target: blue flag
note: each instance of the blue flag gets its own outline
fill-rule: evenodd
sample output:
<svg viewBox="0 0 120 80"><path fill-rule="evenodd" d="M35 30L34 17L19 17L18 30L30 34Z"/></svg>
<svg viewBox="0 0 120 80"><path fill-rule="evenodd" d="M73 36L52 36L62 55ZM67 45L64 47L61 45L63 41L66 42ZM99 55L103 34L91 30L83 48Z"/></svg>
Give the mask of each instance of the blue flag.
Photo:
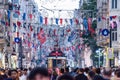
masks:
<svg viewBox="0 0 120 80"><path fill-rule="evenodd" d="M58 24L59 19L57 17L56 20L56 24Z"/></svg>
<svg viewBox="0 0 120 80"><path fill-rule="evenodd" d="M86 18L83 19L83 24L85 28L86 31L88 31L88 23Z"/></svg>
<svg viewBox="0 0 120 80"><path fill-rule="evenodd" d="M23 20L26 20L26 13L23 13Z"/></svg>
<svg viewBox="0 0 120 80"><path fill-rule="evenodd" d="M15 23L13 23L14 28L14 32L16 32L16 27L17 27Z"/></svg>
<svg viewBox="0 0 120 80"><path fill-rule="evenodd" d="M43 18L44 17L40 16L40 24L43 24Z"/></svg>
<svg viewBox="0 0 120 80"><path fill-rule="evenodd" d="M1 24L5 25L5 21L1 20Z"/></svg>
<svg viewBox="0 0 120 80"><path fill-rule="evenodd" d="M72 26L73 22L73 21L74 20L70 19L70 23Z"/></svg>
<svg viewBox="0 0 120 80"><path fill-rule="evenodd" d="M10 10L7 11L8 15L8 19L10 20Z"/></svg>
<svg viewBox="0 0 120 80"><path fill-rule="evenodd" d="M75 31L72 31L70 36L68 38L68 42L72 42L72 40L73 40L77 37Z"/></svg>

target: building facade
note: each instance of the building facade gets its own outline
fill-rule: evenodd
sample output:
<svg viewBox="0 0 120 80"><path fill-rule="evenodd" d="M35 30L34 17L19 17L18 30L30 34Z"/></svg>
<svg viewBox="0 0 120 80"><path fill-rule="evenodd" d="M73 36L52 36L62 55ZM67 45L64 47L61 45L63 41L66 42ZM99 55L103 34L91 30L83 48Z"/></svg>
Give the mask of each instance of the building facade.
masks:
<svg viewBox="0 0 120 80"><path fill-rule="evenodd" d="M109 15L111 19L110 20L110 25L112 29L111 35L112 47L113 49L114 47L114 53L115 61L115 65L118 66L120 65L120 27L119 29L120 23L120 4L119 0L109 0Z"/></svg>

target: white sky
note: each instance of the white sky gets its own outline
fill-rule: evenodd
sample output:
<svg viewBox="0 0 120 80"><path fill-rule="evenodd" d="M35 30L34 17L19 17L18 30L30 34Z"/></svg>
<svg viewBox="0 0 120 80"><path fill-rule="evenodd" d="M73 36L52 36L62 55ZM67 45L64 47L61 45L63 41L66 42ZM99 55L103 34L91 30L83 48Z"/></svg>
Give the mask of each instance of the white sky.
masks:
<svg viewBox="0 0 120 80"><path fill-rule="evenodd" d="M73 17L73 11L62 11L60 12L52 9L54 9L69 10L71 10L78 9L79 5L79 0L35 0L35 1L38 5L39 9L42 9L42 11L40 11L43 16L52 17L65 18L69 18ZM54 13L53 15L53 12L52 12L48 10L45 9L49 9L54 11ZM46 8L43 8L44 6ZM43 7L41 7L42 5Z"/></svg>

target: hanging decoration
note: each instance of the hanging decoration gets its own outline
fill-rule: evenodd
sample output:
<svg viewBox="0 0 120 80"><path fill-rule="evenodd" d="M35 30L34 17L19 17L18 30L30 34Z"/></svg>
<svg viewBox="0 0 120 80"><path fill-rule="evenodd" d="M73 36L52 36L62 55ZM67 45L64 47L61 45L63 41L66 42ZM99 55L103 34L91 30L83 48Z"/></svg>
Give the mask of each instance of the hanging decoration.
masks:
<svg viewBox="0 0 120 80"><path fill-rule="evenodd" d="M38 38L41 44L43 44L46 40L46 36L43 29L41 28L39 33L38 34Z"/></svg>
<svg viewBox="0 0 120 80"><path fill-rule="evenodd" d="M45 17L45 25L49 24L48 23L48 19L49 18Z"/></svg>
<svg viewBox="0 0 120 80"><path fill-rule="evenodd" d="M58 26L58 22L59 20L60 19L56 18L56 23Z"/></svg>
<svg viewBox="0 0 120 80"><path fill-rule="evenodd" d="M26 13L23 13L23 19L25 22L26 18Z"/></svg>
<svg viewBox="0 0 120 80"><path fill-rule="evenodd" d="M43 18L44 17L40 16L40 24L43 24Z"/></svg>
<svg viewBox="0 0 120 80"><path fill-rule="evenodd" d="M62 17L61 19L60 17L60 25L62 25L63 21Z"/></svg>
<svg viewBox="0 0 120 80"><path fill-rule="evenodd" d="M86 31L88 31L88 23L86 18L84 18L83 21L83 25Z"/></svg>

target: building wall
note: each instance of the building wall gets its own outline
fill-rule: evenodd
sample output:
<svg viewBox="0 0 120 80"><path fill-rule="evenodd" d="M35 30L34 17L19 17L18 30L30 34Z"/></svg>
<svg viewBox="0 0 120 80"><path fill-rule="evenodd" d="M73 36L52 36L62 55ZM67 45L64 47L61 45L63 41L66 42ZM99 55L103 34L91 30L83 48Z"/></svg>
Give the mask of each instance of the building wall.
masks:
<svg viewBox="0 0 120 80"><path fill-rule="evenodd" d="M97 0L97 10L98 8L97 19L101 18L100 19L100 21L97 20L97 31L96 29L97 37L97 42L99 46L107 46L109 39L108 41L109 37L109 36L106 37L101 34L101 31L104 29L109 29L109 25L108 21L110 20L107 20L108 17L108 11L109 3L106 2L106 0L102 1L104 0ZM102 17L105 17L106 19L106 20L103 20ZM106 41L107 41L107 42L106 43Z"/></svg>
<svg viewBox="0 0 120 80"><path fill-rule="evenodd" d="M109 16L118 16L114 19L110 20L110 24L111 23L115 21L117 24L117 31L113 31L116 32L117 32L117 40L116 41L112 41L112 48L114 48L115 61L115 65L118 65L116 66L120 65L120 27L119 29L120 25L120 1L118 0L117 1L117 8L112 8L112 3L113 5L112 0L111 0L110 0L109 3ZM116 5L115 3L114 5ZM114 1L116 0L113 0ZM113 38L113 37L112 36L112 38ZM111 40L112 40L112 39L111 38Z"/></svg>

